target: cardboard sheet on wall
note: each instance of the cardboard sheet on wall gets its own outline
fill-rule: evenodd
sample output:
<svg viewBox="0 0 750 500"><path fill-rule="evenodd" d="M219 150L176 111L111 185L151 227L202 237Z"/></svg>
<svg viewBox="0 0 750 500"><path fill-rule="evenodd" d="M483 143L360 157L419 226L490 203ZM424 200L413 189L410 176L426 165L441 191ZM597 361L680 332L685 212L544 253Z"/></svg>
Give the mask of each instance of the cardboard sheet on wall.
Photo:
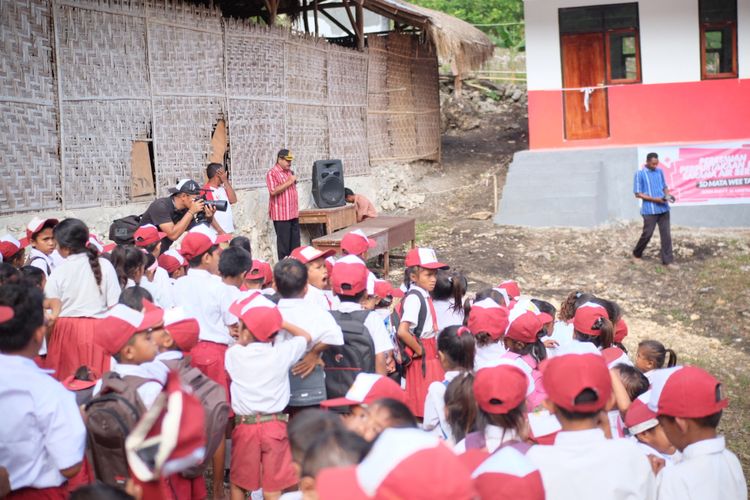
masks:
<svg viewBox="0 0 750 500"><path fill-rule="evenodd" d="M132 146L131 155L131 198L142 196L155 194L155 190L150 153L148 143L143 141L135 141Z"/></svg>
<svg viewBox="0 0 750 500"><path fill-rule="evenodd" d="M227 143L228 141L226 125L224 120L219 120L211 140L211 153L209 159L209 163L224 163L224 158L227 148Z"/></svg>

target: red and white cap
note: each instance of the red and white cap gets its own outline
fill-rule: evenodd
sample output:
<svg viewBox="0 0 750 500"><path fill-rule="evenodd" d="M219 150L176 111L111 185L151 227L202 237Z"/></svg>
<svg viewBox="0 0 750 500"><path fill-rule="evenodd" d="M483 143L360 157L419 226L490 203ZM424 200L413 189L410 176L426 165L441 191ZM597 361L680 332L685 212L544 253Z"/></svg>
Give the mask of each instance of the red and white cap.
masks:
<svg viewBox="0 0 750 500"><path fill-rule="evenodd" d="M339 262L334 266L332 275L330 280L333 292L340 295L350 296L354 296L368 289L368 283L369 271L366 266L360 263L343 263Z"/></svg>
<svg viewBox="0 0 750 500"><path fill-rule="evenodd" d="M354 406L359 405L368 405L379 399L387 398L396 400L405 403L406 399L405 393L398 384L389 378L378 374L366 373L360 373L356 377L352 385L349 389L344 397L337 398L326 400L321 403L322 407Z"/></svg>
<svg viewBox="0 0 750 500"><path fill-rule="evenodd" d="M206 450L205 421L205 412L199 400L182 386L179 375L175 372L169 372L163 392L159 394L153 404L138 422L126 439L125 448L128 465L138 479L146 482L176 474L203 462Z"/></svg>
<svg viewBox="0 0 750 500"><path fill-rule="evenodd" d="M601 350L601 354L604 358L607 364L609 369L611 369L615 366L622 364L630 366L633 366L632 362L626 353L621 349L617 347L613 346L611 347Z"/></svg>
<svg viewBox="0 0 750 500"><path fill-rule="evenodd" d="M615 343L622 343L625 338L628 334L628 327L624 319L620 319L615 325L614 340Z"/></svg>
<svg viewBox="0 0 750 500"><path fill-rule="evenodd" d="M104 244L100 238L94 233L89 233L89 239L87 245L89 248L93 248L98 254L108 253L112 251L116 245L115 243Z"/></svg>
<svg viewBox="0 0 750 500"><path fill-rule="evenodd" d="M500 306L489 297L480 301L473 303L469 315L467 326L474 336L482 332L488 333L494 341L502 337L508 325L508 310Z"/></svg>
<svg viewBox="0 0 750 500"><path fill-rule="evenodd" d="M577 308L575 314L573 322L574 326L574 330L588 335L597 336L601 335L601 321L609 318L606 309L602 306L593 302L586 302Z"/></svg>
<svg viewBox="0 0 750 500"><path fill-rule="evenodd" d="M409 250L405 259L405 266L408 267L417 266L428 269L449 269L449 266L438 261L434 250L430 248L418 248L420 247Z"/></svg>
<svg viewBox="0 0 750 500"><path fill-rule="evenodd" d="M534 302L530 298L526 298L516 301L512 299L509 306L509 322L511 323L518 317L528 312L531 312L537 316L542 325L555 320L552 316L546 313L541 312ZM494 289L498 291L502 289Z"/></svg>
<svg viewBox="0 0 750 500"><path fill-rule="evenodd" d="M647 391L634 400L629 407L625 416L624 422L631 436L633 436L657 426L658 424L657 414L647 406L649 400L651 396L651 392Z"/></svg>
<svg viewBox="0 0 750 500"><path fill-rule="evenodd" d="M370 249L374 248L376 245L376 241L367 237L363 231L359 229L348 232L342 239L340 245L341 249L352 255L363 255Z"/></svg>
<svg viewBox="0 0 750 500"><path fill-rule="evenodd" d="M134 234L134 241L136 246L141 247L146 247L163 239L166 235L166 233L159 231L155 225L147 224L139 227Z"/></svg>
<svg viewBox="0 0 750 500"><path fill-rule="evenodd" d="M472 476L479 498L487 499L494 498L502 499L506 498L518 500L545 500L545 493L541 475L539 471L528 458L513 446L504 446L491 455L474 470Z"/></svg>
<svg viewBox="0 0 750 500"><path fill-rule="evenodd" d="M26 238L30 241L36 233L42 230L45 225L48 224L52 227L56 226L59 222L59 220L54 218L45 218L35 217L26 225Z"/></svg>
<svg viewBox="0 0 750 500"><path fill-rule="evenodd" d="M208 251L213 246L228 241L232 238L230 234L217 235L215 231L204 224L199 224L189 231L184 237L181 244L180 252L185 259L189 260Z"/></svg>
<svg viewBox="0 0 750 500"><path fill-rule="evenodd" d="M171 248L163 253L158 258L158 265L166 270L170 275L181 267L186 267L188 263L184 256L176 250Z"/></svg>
<svg viewBox="0 0 750 500"><path fill-rule="evenodd" d="M0 323L3 323L9 321L14 318L15 314L13 308L9 306L0 306Z"/></svg>
<svg viewBox="0 0 750 500"><path fill-rule="evenodd" d="M17 254L21 250L27 247L29 243L28 238L22 238L19 240L9 234L7 234L0 238L0 253L5 261Z"/></svg>
<svg viewBox="0 0 750 500"><path fill-rule="evenodd" d="M290 257L299 261L303 264L307 264L315 260L331 256L335 254L335 250L331 249L324 251L319 250L311 246L302 246L292 250Z"/></svg>
<svg viewBox="0 0 750 500"><path fill-rule="evenodd" d="M267 342L281 329L283 321L281 314L275 304L258 293L255 293L251 295L236 301L230 306L229 312L240 319L256 339L262 342Z"/></svg>
<svg viewBox="0 0 750 500"><path fill-rule="evenodd" d="M542 329L544 324L538 315L528 310L518 315L510 314L510 316L515 316L509 323L506 331L505 336L514 340L528 344L533 343L537 341L537 335Z"/></svg>
<svg viewBox="0 0 750 500"><path fill-rule="evenodd" d="M515 305L515 301L510 298L508 294L506 289L502 288L494 287L493 290L499 293L503 298L504 303L506 307L512 307Z"/></svg>
<svg viewBox="0 0 750 500"><path fill-rule="evenodd" d="M700 418L712 415L727 407L728 399L724 396L721 382L704 370L695 366L679 366L671 368L656 370L651 378L651 397L649 401L649 408L657 414L683 418Z"/></svg>
<svg viewBox="0 0 750 500"><path fill-rule="evenodd" d="M496 287L496 289L505 291L507 298L511 300L515 300L521 296L520 288L518 284L515 280L505 280Z"/></svg>
<svg viewBox="0 0 750 500"><path fill-rule="evenodd" d="M374 295L382 299L389 297L403 297L404 293L398 288L394 288L390 282L386 280L376 279L374 283Z"/></svg>
<svg viewBox="0 0 750 500"><path fill-rule="evenodd" d="M106 316L100 322L95 340L109 355L118 354L134 334L157 327L163 323L164 310L155 307L141 313L122 304L117 304L108 311Z"/></svg>
<svg viewBox="0 0 750 500"><path fill-rule="evenodd" d="M273 280L273 271L269 263L263 260L257 259L253 259L251 269L245 274L245 279L252 280L258 280L263 279L263 285L270 284Z"/></svg>
<svg viewBox="0 0 750 500"><path fill-rule="evenodd" d="M595 354L565 354L544 361L540 366L543 376L542 380L549 399L558 406L569 411L593 413L603 409L611 396L612 390L610 374L603 357ZM576 403L576 399L583 391L588 389L592 390L597 397L594 401Z"/></svg>
<svg viewBox="0 0 750 500"><path fill-rule="evenodd" d="M329 276L332 274L333 268L337 262L335 258L336 257L330 256L325 259L325 265Z"/></svg>
<svg viewBox="0 0 750 500"><path fill-rule="evenodd" d="M415 428L385 429L375 442L371 450L360 464L352 467L323 469L316 478L316 486L320 500L357 499L418 499L449 498L453 500L469 500L476 497L469 470L464 467L458 457L436 436Z"/></svg>
<svg viewBox="0 0 750 500"><path fill-rule="evenodd" d="M528 395L529 381L528 374L514 364L504 363L493 367L483 368L477 371L473 385L474 394L478 407L489 414L506 414L520 405Z"/></svg>
<svg viewBox="0 0 750 500"><path fill-rule="evenodd" d="M170 335L179 349L184 352L188 352L198 344L200 327L196 318L188 316L182 307L175 307L164 311L164 328Z"/></svg>
<svg viewBox="0 0 750 500"><path fill-rule="evenodd" d="M88 389L96 385L98 376L97 378L95 375L94 380L84 380L76 379L74 375L70 375L61 382L63 386L67 389L71 391L80 391Z"/></svg>

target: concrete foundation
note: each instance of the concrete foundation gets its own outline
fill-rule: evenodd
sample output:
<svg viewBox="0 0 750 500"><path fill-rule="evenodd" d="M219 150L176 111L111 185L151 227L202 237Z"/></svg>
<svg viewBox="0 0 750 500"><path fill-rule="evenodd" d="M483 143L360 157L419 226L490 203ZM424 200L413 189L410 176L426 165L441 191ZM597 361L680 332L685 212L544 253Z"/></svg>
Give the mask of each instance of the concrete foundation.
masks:
<svg viewBox="0 0 750 500"><path fill-rule="evenodd" d="M636 147L623 148L535 151L516 152L509 171L494 220L496 224L535 227L591 227L618 220L640 220L639 205L632 192L634 173L643 161L638 156ZM671 224L694 227L750 227L750 203L733 205L679 206L672 207Z"/></svg>

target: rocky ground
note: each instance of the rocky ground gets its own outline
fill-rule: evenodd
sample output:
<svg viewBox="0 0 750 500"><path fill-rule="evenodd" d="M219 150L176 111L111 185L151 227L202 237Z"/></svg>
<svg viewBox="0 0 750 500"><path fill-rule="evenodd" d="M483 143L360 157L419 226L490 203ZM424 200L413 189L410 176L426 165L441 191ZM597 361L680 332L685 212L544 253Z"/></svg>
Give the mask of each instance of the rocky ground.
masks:
<svg viewBox="0 0 750 500"><path fill-rule="evenodd" d="M393 211L417 217L418 244L434 246L440 257L468 275L471 293L507 278L518 279L524 292L558 304L571 290L585 290L617 301L624 309L631 333L625 343L632 353L639 340L653 338L676 350L680 361L705 366L725 383L730 402L721 425L731 447L739 456L750 477L750 236L750 230L703 230L673 227L673 237L679 270L669 272L658 262L658 236L654 237L641 265L633 264L627 257L640 232L639 223L617 223L594 229L532 229L494 225L489 217L494 213L494 182L500 192L513 152L527 148L527 128L524 96L513 100L513 90L499 99L479 95L455 103L447 96L442 166L423 164L402 167ZM381 195L387 197L392 193L383 187ZM391 279L399 279L396 270Z"/></svg>

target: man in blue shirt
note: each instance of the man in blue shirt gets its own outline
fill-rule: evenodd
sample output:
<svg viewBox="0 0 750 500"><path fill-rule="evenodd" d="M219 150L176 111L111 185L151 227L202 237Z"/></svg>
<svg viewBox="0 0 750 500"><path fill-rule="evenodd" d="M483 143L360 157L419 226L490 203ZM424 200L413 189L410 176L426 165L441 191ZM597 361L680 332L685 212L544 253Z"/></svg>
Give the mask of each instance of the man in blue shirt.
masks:
<svg viewBox="0 0 750 500"><path fill-rule="evenodd" d="M678 269L677 265L673 263L673 257L670 227L670 213L669 202L673 202L674 198L670 193L662 170L658 168L659 161L657 153L648 153L645 166L637 171L634 178L634 196L642 200L641 213L644 221L642 233L633 251L634 262L640 263L642 255L652 236L655 228L658 224L661 243L660 255L663 264L671 269Z"/></svg>

